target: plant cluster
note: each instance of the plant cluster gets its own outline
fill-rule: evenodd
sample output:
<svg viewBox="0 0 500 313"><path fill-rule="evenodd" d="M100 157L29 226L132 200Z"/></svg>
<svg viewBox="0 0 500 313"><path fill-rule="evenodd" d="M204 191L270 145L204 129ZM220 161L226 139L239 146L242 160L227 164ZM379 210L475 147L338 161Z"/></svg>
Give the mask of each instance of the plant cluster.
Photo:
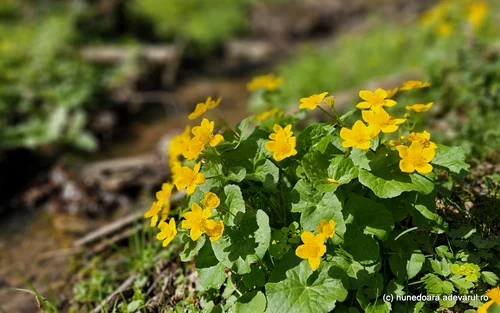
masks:
<svg viewBox="0 0 500 313"><path fill-rule="evenodd" d="M441 1L423 14L420 21L423 26L432 29L438 36L447 37L467 29L473 32L478 31L483 25L487 16L490 12L488 2L484 0L463 1L461 0L444 0Z"/></svg>
<svg viewBox="0 0 500 313"><path fill-rule="evenodd" d="M92 106L94 98L102 89L103 72L92 65L82 62L77 52L69 47L76 34L75 23L76 13L70 10L64 13L57 11L50 13L42 13L31 21L15 14L20 10L14 2L4 10L12 16L0 22L0 150L22 147L33 148L54 144L71 146L84 150L92 150L96 148L97 141L86 129L87 112Z"/></svg>
<svg viewBox="0 0 500 313"><path fill-rule="evenodd" d="M157 237L166 246L173 242L183 242L182 261L189 261L196 256L196 268L199 275L201 306L205 312L328 312L334 310L354 312L430 312L439 308L476 308L482 301L385 302L382 295L428 294L439 295L484 293L488 285L495 286L499 278L490 269L498 269L498 238L483 239L474 229L465 227L446 233L448 226L436 209L439 176L446 172L452 177L463 177L468 167L463 149L433 143L427 131L417 131L415 119L432 107L432 103L406 105L407 111L402 117L394 116L388 111L397 105L396 97L400 93L428 87L429 83L410 81L395 89L362 90L357 108L341 116L335 111L335 99L326 92L301 99L298 112L289 115L275 108L244 119L233 129L225 126L217 133L213 122L204 117L200 124L176 137L169 148L172 181L165 183L145 217L151 218L151 225L160 228ZM249 88L261 94L261 99L271 99L279 94L275 82L282 84L282 79L271 74L253 80ZM321 110L331 121L327 123L308 123L306 110ZM186 192L186 197L175 210L170 210L169 198L174 188ZM193 120L215 106L209 99L192 113ZM362 118L348 125L348 118L359 110Z"/></svg>

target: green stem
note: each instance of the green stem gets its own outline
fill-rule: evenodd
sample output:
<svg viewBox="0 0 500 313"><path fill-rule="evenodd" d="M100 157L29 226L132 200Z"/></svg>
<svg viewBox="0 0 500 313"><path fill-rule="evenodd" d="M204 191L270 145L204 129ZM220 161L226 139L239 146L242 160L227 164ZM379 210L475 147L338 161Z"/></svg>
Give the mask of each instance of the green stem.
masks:
<svg viewBox="0 0 500 313"><path fill-rule="evenodd" d="M325 114L334 119L337 120L338 123L338 119L334 116L329 113L319 105L318 108L325 113Z"/></svg>

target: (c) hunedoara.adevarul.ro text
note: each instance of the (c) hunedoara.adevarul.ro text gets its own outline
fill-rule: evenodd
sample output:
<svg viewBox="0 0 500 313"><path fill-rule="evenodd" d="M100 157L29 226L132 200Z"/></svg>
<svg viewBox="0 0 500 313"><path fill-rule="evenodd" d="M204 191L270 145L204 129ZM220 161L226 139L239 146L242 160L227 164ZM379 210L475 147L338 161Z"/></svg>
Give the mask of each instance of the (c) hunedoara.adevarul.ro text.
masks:
<svg viewBox="0 0 500 313"><path fill-rule="evenodd" d="M490 299L485 295L476 295L478 294L472 295L473 294L465 295L425 295L421 294L417 295L389 295L385 294L387 295L383 295L383 300L386 302L417 302L424 301L422 302L439 301L472 301L479 300L485 302Z"/></svg>

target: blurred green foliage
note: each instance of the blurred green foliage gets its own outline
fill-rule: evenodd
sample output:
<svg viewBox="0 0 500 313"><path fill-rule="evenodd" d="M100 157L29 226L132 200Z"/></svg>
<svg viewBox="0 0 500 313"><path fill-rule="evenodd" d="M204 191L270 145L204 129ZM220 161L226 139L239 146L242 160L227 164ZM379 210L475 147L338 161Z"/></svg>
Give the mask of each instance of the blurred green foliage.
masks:
<svg viewBox="0 0 500 313"><path fill-rule="evenodd" d="M477 46L460 50L455 57L456 63L432 72L431 80L441 88L434 88L430 90L439 105L434 112L434 118L429 120L440 121L439 124L435 122L429 126L442 130L436 133L440 141L450 143L460 144L466 151L470 155L480 158L494 157L495 152L500 154L500 52L489 46Z"/></svg>
<svg viewBox="0 0 500 313"><path fill-rule="evenodd" d="M85 150L94 150L97 143L92 136L84 130L86 122L86 112L100 85L101 76L96 68L81 61L77 52L70 45L76 32L74 28L75 15L68 11L45 15L15 23L7 18L0 20L0 150L18 147L35 147L56 142L73 146ZM8 13L13 16L21 11L14 6L4 5L0 11L4 16Z"/></svg>
<svg viewBox="0 0 500 313"><path fill-rule="evenodd" d="M447 4L446 11L441 7L442 17L436 17L430 22L428 17L429 13L424 13L421 18L402 25L400 21L393 23L375 15L370 18L368 23L378 26L362 32L357 31L349 32L336 37L332 43L320 48L305 47L301 53L293 60L281 66L279 73L285 80L283 91L284 96L287 100L283 105L296 104L299 98L324 91L335 92L361 86L368 80L409 71L419 72L427 79L431 70L450 64L450 55L453 55L472 38L483 41L493 41L499 39L493 12L498 11L499 4L491 2L480 24L472 31L469 26L467 12L471 11L462 9L472 2L462 0L438 2ZM453 33L443 34L437 31L439 21L448 23L449 18L453 21ZM432 7L429 12L435 11Z"/></svg>
<svg viewBox="0 0 500 313"><path fill-rule="evenodd" d="M232 36L246 32L248 30L247 15L247 6L256 0L213 0L209 1L203 0L136 0L132 2L131 9L136 13L151 21L157 34L163 38L175 41L183 41L194 44L203 51L210 50L220 44L226 39Z"/></svg>

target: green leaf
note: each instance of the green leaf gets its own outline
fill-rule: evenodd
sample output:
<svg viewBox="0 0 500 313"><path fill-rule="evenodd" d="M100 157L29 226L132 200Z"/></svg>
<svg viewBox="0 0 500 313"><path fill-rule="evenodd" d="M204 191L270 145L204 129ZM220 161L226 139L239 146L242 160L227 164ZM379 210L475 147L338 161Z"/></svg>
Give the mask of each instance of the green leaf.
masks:
<svg viewBox="0 0 500 313"><path fill-rule="evenodd" d="M266 293L268 300L268 311L271 313L279 313L283 312L292 313L319 313L328 312L334 309L336 301L344 301L348 294L340 279L335 279L329 276L329 272L330 266L326 263L322 263L317 271L313 272L306 259L294 267L290 269L286 270L286 279L275 282L270 282L266 284Z"/></svg>
<svg viewBox="0 0 500 313"><path fill-rule="evenodd" d="M371 150L353 149L352 150L350 154L350 159L352 160L353 164L359 167L360 169L371 170L371 168L369 164L370 163L370 159L374 154L375 153Z"/></svg>
<svg viewBox="0 0 500 313"><path fill-rule="evenodd" d="M436 192L426 195L419 194L415 193L414 197L408 199L408 205L415 209L410 212L413 217L413 225L414 225L420 228L430 228L430 231L436 233L444 233L447 229L447 224L440 215L436 214Z"/></svg>
<svg viewBox="0 0 500 313"><path fill-rule="evenodd" d="M460 275L454 275L450 277L450 281L460 290L467 290L473 287L474 287L474 283L465 279L465 277L463 277Z"/></svg>
<svg viewBox="0 0 500 313"><path fill-rule="evenodd" d="M132 313L138 311L143 305L144 304L142 300L135 300L129 303L128 302L127 309L127 313Z"/></svg>
<svg viewBox="0 0 500 313"><path fill-rule="evenodd" d="M431 174L423 175L417 173L411 174L402 173L399 168L394 167L382 167L372 172L365 170L360 170L359 175L359 179L360 183L369 188L380 198L392 198L400 195L401 193L409 191L416 191L425 194L432 192L434 188L433 177Z"/></svg>
<svg viewBox="0 0 500 313"><path fill-rule="evenodd" d="M465 176L466 173L470 165L465 162L466 158L465 153L462 147L450 147L442 145L438 145L438 147L436 150L436 154L434 158L431 162L431 164L446 168L453 173L458 174Z"/></svg>
<svg viewBox="0 0 500 313"><path fill-rule="evenodd" d="M455 289L452 283L448 281L443 281L438 277L435 275L431 273L425 275L422 279L429 294L442 295L447 294L451 294Z"/></svg>
<svg viewBox="0 0 500 313"><path fill-rule="evenodd" d="M245 178L246 174L246 170L244 167L240 166L230 167L228 174L228 179L235 182L240 182Z"/></svg>
<svg viewBox="0 0 500 313"><path fill-rule="evenodd" d="M251 116L244 119L238 123L235 129L236 133L238 134L240 138L238 144L238 146L240 142L248 136L245 136L245 132L248 128L250 124L254 118L255 117Z"/></svg>
<svg viewBox="0 0 500 313"><path fill-rule="evenodd" d="M452 259L453 257L453 253L449 252L449 248L446 246L442 245L435 248L436 252L441 258Z"/></svg>
<svg viewBox="0 0 500 313"><path fill-rule="evenodd" d="M241 221L245 212L245 202L242 195L240 188L236 185L228 185L224 187L224 194L226 195L225 204L229 209L229 213L225 215L225 219L224 222L225 226L233 226Z"/></svg>
<svg viewBox="0 0 500 313"><path fill-rule="evenodd" d="M368 300L365 293L363 289L358 289L356 293L356 298L362 309L363 309L365 313L369 312L370 313L389 313L391 310L391 305L389 302L385 302L381 299L378 299L373 303Z"/></svg>
<svg viewBox="0 0 500 313"><path fill-rule="evenodd" d="M220 263L217 259L214 253L211 245L209 241L206 241L205 245L200 249L196 262L196 268L199 276L199 280L200 284L204 290L213 289L219 289L222 285L226 279L226 276L224 264Z"/></svg>
<svg viewBox="0 0 500 313"><path fill-rule="evenodd" d="M364 234L363 232L359 231L355 225L351 224L352 225L347 225L347 229L344 238L344 242L342 247L353 259L357 261L363 265L372 265L378 261L380 257L379 252L379 247L378 243L372 236Z"/></svg>
<svg viewBox="0 0 500 313"><path fill-rule="evenodd" d="M269 219L266 213L259 209L256 214L253 212L247 212L236 226L226 227L224 233L221 238L211 244L218 260L228 267L240 274L245 274L251 271L250 265L257 262L262 259L269 246L271 237L271 230L269 224Z"/></svg>
<svg viewBox="0 0 500 313"><path fill-rule="evenodd" d="M391 270L397 278L397 282L403 282L410 279L414 277L419 273L422 268L425 261L424 255L420 251L416 251L410 254L406 253L401 253L390 255L389 262Z"/></svg>
<svg viewBox="0 0 500 313"><path fill-rule="evenodd" d="M332 267L330 271L333 277L332 273L337 273L341 279L343 275L347 275L348 280L344 284L347 288L352 289L358 289L367 284L368 280L378 271L380 267L379 264L369 266L365 266L358 262L348 257L335 256L331 258L330 263ZM342 280L345 281L345 278Z"/></svg>
<svg viewBox="0 0 500 313"><path fill-rule="evenodd" d="M240 145L232 150L224 152L222 156L225 162L225 166L230 167L228 168L240 166L244 167L248 173L253 173L255 169L256 164L260 161L271 155L265 148L265 144L268 140L269 133L270 132L260 127L256 127L250 136L241 141Z"/></svg>
<svg viewBox="0 0 500 313"><path fill-rule="evenodd" d="M382 240L387 239L388 235L394 227L394 222L391 213L381 204L366 198L351 194L345 206L344 215L346 224L353 224L358 229L362 229L364 234L373 235Z"/></svg>
<svg viewBox="0 0 500 313"><path fill-rule="evenodd" d="M301 178L296 184L292 190L290 195L291 199L291 212L302 212L309 208L314 208L317 204L322 198L323 194L315 189L312 184Z"/></svg>
<svg viewBox="0 0 500 313"><path fill-rule="evenodd" d="M329 162L327 157L319 152L315 151L305 154L301 163L303 167L308 179L316 186L325 184L329 184L327 178L328 178L327 169L329 165Z"/></svg>
<svg viewBox="0 0 500 313"><path fill-rule="evenodd" d="M434 260L430 260L431 266L435 273L444 277L446 277L450 275L451 274L450 265L445 259L441 259L441 261Z"/></svg>
<svg viewBox="0 0 500 313"><path fill-rule="evenodd" d="M332 134L335 129L336 128L332 125L324 123L316 123L306 127L299 135L297 138L297 147L299 156L304 154L317 148L323 152L326 150L325 143L322 140Z"/></svg>
<svg viewBox="0 0 500 313"><path fill-rule="evenodd" d="M329 221L332 220L335 222L335 235L333 239L333 243L341 243L345 230L345 225L342 212L342 204L338 198L334 193L326 193L321 200L316 206L312 206L303 211L300 218L300 223L303 229L314 232L322 219Z"/></svg>
<svg viewBox="0 0 500 313"><path fill-rule="evenodd" d="M260 268L256 266L252 266L251 268L251 272L243 276L243 280L244 286L250 289L254 287L255 286L261 287L265 285L265 273Z"/></svg>
<svg viewBox="0 0 500 313"><path fill-rule="evenodd" d="M182 237L181 239L184 244L184 246L183 250L180 254L181 261L184 262L188 262L192 260L192 259L204 245L206 239L205 236L202 236L196 241L191 240L188 233L185 233Z"/></svg>
<svg viewBox="0 0 500 313"><path fill-rule="evenodd" d="M278 183L279 179L279 169L269 158L264 160L260 161L256 164L254 172L248 173L246 177L247 179L262 182L265 189L271 189L275 188Z"/></svg>
<svg viewBox="0 0 500 313"><path fill-rule="evenodd" d="M266 298L262 292L258 291L253 291L245 294L237 300L234 306L234 313L263 313L266 309L267 302Z"/></svg>
<svg viewBox="0 0 500 313"><path fill-rule="evenodd" d="M338 187L342 185L347 184L352 180L358 176L358 168L354 166L351 159L341 156L337 156L331 160L329 166L327 170L327 178L337 180L334 183L330 182L326 184L321 184L317 186L318 190L326 192L331 192L335 191Z"/></svg>
<svg viewBox="0 0 500 313"><path fill-rule="evenodd" d="M484 282L488 283L489 285L496 286L499 279L499 278L495 273L487 271L482 271L481 274L481 278L482 278Z"/></svg>

